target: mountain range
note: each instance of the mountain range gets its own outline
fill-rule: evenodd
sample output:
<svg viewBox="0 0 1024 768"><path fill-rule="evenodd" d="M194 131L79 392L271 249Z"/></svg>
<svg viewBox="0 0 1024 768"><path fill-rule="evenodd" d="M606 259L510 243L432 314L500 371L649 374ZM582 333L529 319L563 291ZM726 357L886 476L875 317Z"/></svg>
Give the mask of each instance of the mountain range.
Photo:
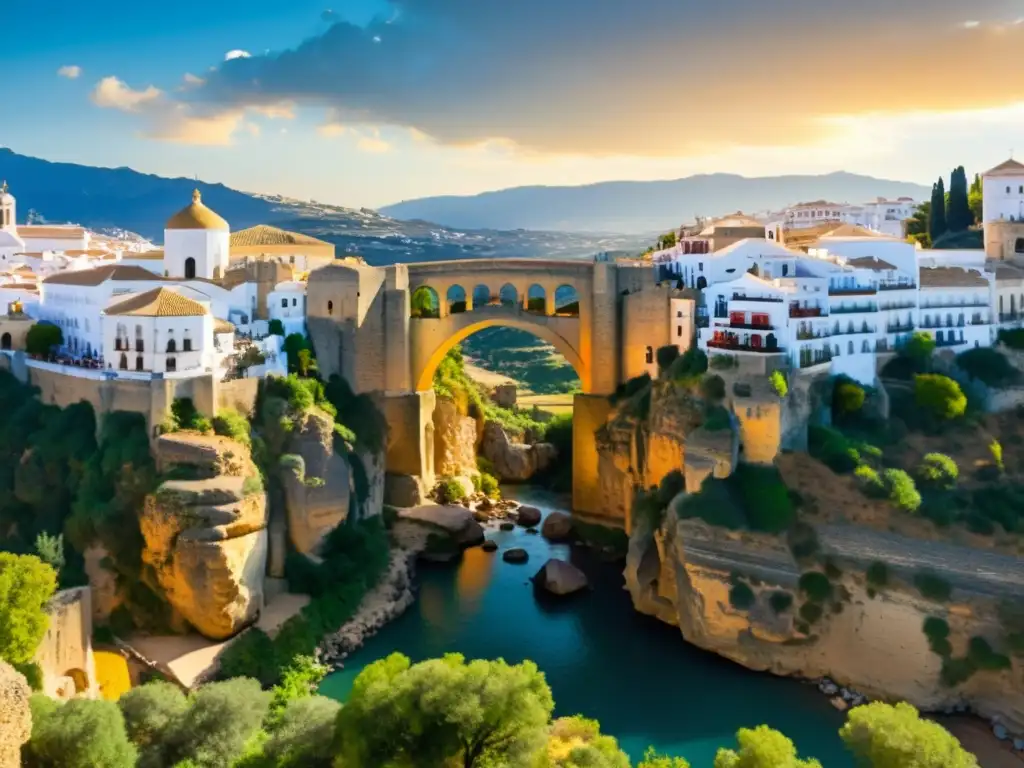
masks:
<svg viewBox="0 0 1024 768"><path fill-rule="evenodd" d="M642 233L667 230L700 216L718 217L738 210L750 213L780 209L798 202L818 200L857 203L907 196L919 201L928 200L931 189L919 184L881 179L844 172L821 175L792 175L750 178L731 174L698 175L675 180L653 181L612 181L580 186L526 186L468 196L441 196L405 201L381 208L381 213L399 219L424 219L452 227L550 230L568 232L603 232Z"/></svg>
<svg viewBox="0 0 1024 768"><path fill-rule="evenodd" d="M609 251L640 252L652 237L529 231L503 231L487 229L455 229L420 220L400 221L369 209L355 209L271 195L250 194L219 184L184 178L166 178L123 168L113 169L47 161L0 148L0 181L6 180L18 201L18 219L23 223L30 212L48 223L76 223L94 230L128 230L160 243L166 219L190 201L192 190L198 188L205 203L226 219L235 231L262 223L315 236L336 244L337 252L359 254L372 264L483 257L581 257Z"/></svg>

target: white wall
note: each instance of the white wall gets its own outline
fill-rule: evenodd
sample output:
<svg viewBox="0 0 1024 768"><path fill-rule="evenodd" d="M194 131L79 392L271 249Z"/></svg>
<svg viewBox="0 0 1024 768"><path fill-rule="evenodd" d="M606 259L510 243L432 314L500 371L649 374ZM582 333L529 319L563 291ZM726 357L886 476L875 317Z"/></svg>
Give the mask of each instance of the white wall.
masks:
<svg viewBox="0 0 1024 768"><path fill-rule="evenodd" d="M141 369L147 372L164 373L168 371L168 358L175 360L175 372L179 373L192 370L199 372L212 367L214 359L212 318L208 315L181 317L139 317L110 315L103 318L104 360L115 369L121 370L122 353L129 371L138 370L138 357L142 359ZM120 332L122 339L127 339L127 352L117 351L117 338ZM168 342L174 339L174 352L168 352ZM136 341L142 339L142 352L137 351ZM190 343L191 350L185 351L186 338Z"/></svg>
<svg viewBox="0 0 1024 768"><path fill-rule="evenodd" d="M1024 219L1024 175L1019 176L995 176L983 178L983 222L1007 219Z"/></svg>
<svg viewBox="0 0 1024 768"><path fill-rule="evenodd" d="M212 279L216 276L221 276L226 272L230 258L230 233L226 230L189 230L165 229L164 266L171 278L184 278L186 274L186 261L190 258L195 259L195 277Z"/></svg>

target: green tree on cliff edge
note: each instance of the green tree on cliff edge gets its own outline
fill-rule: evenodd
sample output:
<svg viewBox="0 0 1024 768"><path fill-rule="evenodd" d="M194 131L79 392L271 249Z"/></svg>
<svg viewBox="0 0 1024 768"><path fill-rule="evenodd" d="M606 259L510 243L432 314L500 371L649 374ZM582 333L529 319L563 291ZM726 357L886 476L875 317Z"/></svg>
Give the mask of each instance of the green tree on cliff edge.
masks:
<svg viewBox="0 0 1024 768"><path fill-rule="evenodd" d="M937 723L920 718L918 711L906 702L893 705L877 702L855 708L849 712L847 721L840 731L840 736L860 763L875 768L979 768L975 757L962 748L957 739Z"/></svg>
<svg viewBox="0 0 1024 768"><path fill-rule="evenodd" d="M495 765L528 768L546 742L553 705L551 690L533 661L509 666L505 661L469 660L456 653L414 665L402 654L393 654L368 666L356 679L351 694L338 717L339 768L397 764L440 766L456 760L466 768Z"/></svg>
<svg viewBox="0 0 1024 768"><path fill-rule="evenodd" d="M57 582L55 570L33 555L18 555L7 552L0 552L0 658L12 664L23 664L31 661L48 625L48 616L45 611L45 606L54 593Z"/></svg>
<svg viewBox="0 0 1024 768"><path fill-rule="evenodd" d="M799 759L795 745L789 738L765 725L761 725L754 729L740 729L737 733L738 750L726 749L719 749L714 762L714 768L822 768L821 763L814 759Z"/></svg>
<svg viewBox="0 0 1024 768"><path fill-rule="evenodd" d="M962 165L952 171L950 182L946 214L946 221L947 229L951 232L958 232L968 229L973 222L973 215L970 208L969 201L968 184L965 170Z"/></svg>

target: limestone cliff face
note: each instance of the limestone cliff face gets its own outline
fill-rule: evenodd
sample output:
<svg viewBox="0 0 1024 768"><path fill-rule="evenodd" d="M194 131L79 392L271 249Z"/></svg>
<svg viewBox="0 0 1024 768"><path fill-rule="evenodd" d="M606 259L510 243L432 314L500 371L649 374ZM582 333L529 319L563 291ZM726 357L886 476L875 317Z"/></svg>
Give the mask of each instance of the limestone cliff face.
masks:
<svg viewBox="0 0 1024 768"><path fill-rule="evenodd" d="M326 535L353 514L360 519L379 514L383 506L384 480L384 456L350 447L351 455L343 455L335 449L334 421L328 414L311 410L304 417L303 422L290 441L289 454L281 460L280 475L284 489L288 538L297 551L304 554L317 553Z"/></svg>
<svg viewBox="0 0 1024 768"><path fill-rule="evenodd" d="M151 568L171 607L201 633L212 639L226 639L254 621L262 607L268 545L266 496L247 448L228 439L183 433L160 436L154 449L161 472L176 471L186 479L167 480L147 498L139 522L145 542L142 559Z"/></svg>
<svg viewBox="0 0 1024 768"><path fill-rule="evenodd" d="M454 477L471 475L476 473L477 422L471 417L461 415L453 402L442 398L438 400L433 412L434 436L434 468L437 475Z"/></svg>
<svg viewBox="0 0 1024 768"><path fill-rule="evenodd" d="M1024 730L1024 670L1018 661L1009 671L980 671L956 688L945 687L940 680L942 659L931 651L921 626L927 616L947 617L954 657L964 656L970 636L999 637L993 602L977 594L952 605L937 605L906 589L887 588L870 598L861 574L843 574L841 584L850 596L837 611L834 605L804 634L793 617L800 602L797 585L800 572L782 538L715 529L699 521L678 519L670 509L659 531L637 530L632 534L625 576L636 609L679 627L686 641L715 652L752 669L813 678L826 675L871 697L906 700L925 710L939 710L963 701L984 717L998 715L1011 730ZM729 594L734 573L751 574L755 601L746 611L730 604ZM794 606L777 614L770 604L770 594L785 590L794 596Z"/></svg>
<svg viewBox="0 0 1024 768"><path fill-rule="evenodd" d="M499 423L487 422L484 427L480 450L481 454L492 463L496 474L501 481L522 482L529 480L535 474L547 468L556 459L556 450L552 445L545 443L524 444L512 441Z"/></svg>

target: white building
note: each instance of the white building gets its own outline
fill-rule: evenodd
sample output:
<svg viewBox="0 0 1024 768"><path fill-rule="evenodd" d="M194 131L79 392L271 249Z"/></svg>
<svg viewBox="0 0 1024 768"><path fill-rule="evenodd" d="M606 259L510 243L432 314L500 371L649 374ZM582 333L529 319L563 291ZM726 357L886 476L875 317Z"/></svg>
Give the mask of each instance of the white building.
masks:
<svg viewBox="0 0 1024 768"><path fill-rule="evenodd" d="M295 333L305 334L306 322L306 283L298 281L280 282L267 296L268 315L270 320L281 320L286 336Z"/></svg>
<svg viewBox="0 0 1024 768"><path fill-rule="evenodd" d="M171 288L158 287L117 300L103 312L101 318L103 349L113 351L106 355L106 367L126 371L168 374L182 373L187 374L212 373L215 366L214 351L214 322L208 305L190 298Z"/></svg>
<svg viewBox="0 0 1024 768"><path fill-rule="evenodd" d="M223 277L230 263L230 231L228 223L216 213L202 203L200 191L194 190L192 203L170 218L165 225L164 268L168 277L189 279L193 278L214 279Z"/></svg>
<svg viewBox="0 0 1024 768"><path fill-rule="evenodd" d="M985 224L995 221L1024 221L1024 164L1012 159L1010 159L984 173L982 181L983 193L983 220Z"/></svg>
<svg viewBox="0 0 1024 768"><path fill-rule="evenodd" d="M16 254L25 250L25 243L18 233L16 223L16 198L9 193L6 181L0 185L0 267L6 267L14 262Z"/></svg>
<svg viewBox="0 0 1024 768"><path fill-rule="evenodd" d="M990 345L995 341L996 329L992 309L996 295L994 273L981 270L956 267L921 268L917 327L934 337L938 346L962 347L957 352L973 347Z"/></svg>

